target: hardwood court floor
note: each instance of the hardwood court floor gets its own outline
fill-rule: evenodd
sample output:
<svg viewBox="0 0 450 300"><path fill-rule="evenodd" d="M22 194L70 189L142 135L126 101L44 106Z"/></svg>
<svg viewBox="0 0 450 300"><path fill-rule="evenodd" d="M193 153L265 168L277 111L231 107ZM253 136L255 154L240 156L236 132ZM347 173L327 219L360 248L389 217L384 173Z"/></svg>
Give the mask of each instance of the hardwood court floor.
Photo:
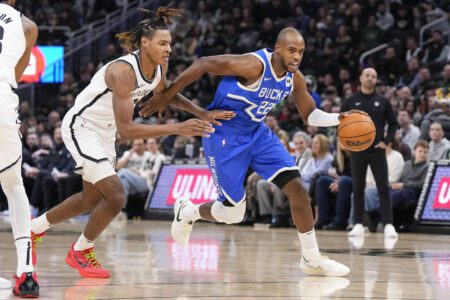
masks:
<svg viewBox="0 0 450 300"><path fill-rule="evenodd" d="M353 272L346 278L307 277L298 269L299 253L299 242L294 229L282 229L274 230L200 223L196 224L190 246L185 248L177 246L170 237L170 222L142 221L115 221L96 243L97 253L100 260L112 273L112 279L84 279L65 264L64 259L69 247L79 234L83 222L70 222L58 225L46 236L38 254L37 272L41 285L41 299L175 299L179 300L196 299L443 299L450 299L450 237L443 235L402 234L392 251L384 250L384 240L382 234L367 234L363 248L357 249L348 242L345 232L317 232L323 253L348 265ZM15 251L8 223L0 220L0 276L9 278L15 270ZM0 299L13 299L9 290L0 290Z"/></svg>

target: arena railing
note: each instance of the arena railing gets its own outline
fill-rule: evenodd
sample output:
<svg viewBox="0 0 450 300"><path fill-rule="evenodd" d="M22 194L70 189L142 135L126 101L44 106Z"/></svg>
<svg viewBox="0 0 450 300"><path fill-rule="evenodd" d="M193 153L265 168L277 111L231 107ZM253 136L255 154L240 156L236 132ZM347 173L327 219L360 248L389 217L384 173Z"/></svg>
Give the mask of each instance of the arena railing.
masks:
<svg viewBox="0 0 450 300"><path fill-rule="evenodd" d="M422 49L428 41L425 38L426 33L430 30L438 29L444 32L448 31L450 29L449 18L448 16L444 16L429 23L428 23L421 27L419 34L419 45Z"/></svg>
<svg viewBox="0 0 450 300"><path fill-rule="evenodd" d="M383 50L389 46L388 42L383 44L379 45L363 53L360 57L359 62L360 66L362 66L364 64L364 60L368 57L374 54Z"/></svg>

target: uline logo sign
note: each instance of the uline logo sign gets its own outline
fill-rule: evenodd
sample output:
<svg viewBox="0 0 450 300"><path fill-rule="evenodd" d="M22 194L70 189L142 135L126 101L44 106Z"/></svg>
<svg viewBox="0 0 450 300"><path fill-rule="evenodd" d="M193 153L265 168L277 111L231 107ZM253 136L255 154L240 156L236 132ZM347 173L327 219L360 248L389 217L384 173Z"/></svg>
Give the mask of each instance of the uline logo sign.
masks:
<svg viewBox="0 0 450 300"><path fill-rule="evenodd" d="M439 209L450 210L450 177L442 177L433 203L433 209Z"/></svg>
<svg viewBox="0 0 450 300"><path fill-rule="evenodd" d="M347 140L345 141L346 145L352 147L356 147L363 146L371 142L371 139L366 139L368 140L358 141L353 141Z"/></svg>

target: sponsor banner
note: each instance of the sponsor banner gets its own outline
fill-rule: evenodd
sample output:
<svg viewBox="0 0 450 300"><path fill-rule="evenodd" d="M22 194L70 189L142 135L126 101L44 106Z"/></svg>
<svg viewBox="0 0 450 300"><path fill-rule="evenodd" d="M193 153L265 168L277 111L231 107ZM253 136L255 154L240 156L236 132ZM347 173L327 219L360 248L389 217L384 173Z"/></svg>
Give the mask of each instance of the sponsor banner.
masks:
<svg viewBox="0 0 450 300"><path fill-rule="evenodd" d="M30 82L51 83L62 83L64 78L64 46L35 46L32 50L29 63L20 81L30 83Z"/></svg>
<svg viewBox="0 0 450 300"><path fill-rule="evenodd" d="M441 209L450 210L450 177L442 177L440 181L439 186L434 199L433 206L434 209Z"/></svg>
<svg viewBox="0 0 450 300"><path fill-rule="evenodd" d="M217 199L217 190L207 164L188 164L184 165L178 164L164 164L162 167L154 188L147 205L147 209L168 209L172 210L176 199L182 196L187 195L193 203L199 204L214 201Z"/></svg>

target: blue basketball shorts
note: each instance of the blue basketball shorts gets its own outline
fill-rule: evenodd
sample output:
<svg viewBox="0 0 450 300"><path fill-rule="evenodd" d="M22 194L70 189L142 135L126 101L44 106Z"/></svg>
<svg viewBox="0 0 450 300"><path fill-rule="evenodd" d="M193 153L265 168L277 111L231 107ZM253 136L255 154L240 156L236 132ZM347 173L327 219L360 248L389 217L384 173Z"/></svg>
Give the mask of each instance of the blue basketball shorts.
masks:
<svg viewBox="0 0 450 300"><path fill-rule="evenodd" d="M217 189L218 196L218 200L222 202L228 200L231 204L236 205L245 200L245 189L243 183L249 167L266 180L271 181L281 173L288 170L299 170L293 157L280 142L277 136L263 123L255 127L249 128L236 128L228 126L224 126L216 127L216 131L208 138L203 138L203 145L204 153Z"/></svg>

